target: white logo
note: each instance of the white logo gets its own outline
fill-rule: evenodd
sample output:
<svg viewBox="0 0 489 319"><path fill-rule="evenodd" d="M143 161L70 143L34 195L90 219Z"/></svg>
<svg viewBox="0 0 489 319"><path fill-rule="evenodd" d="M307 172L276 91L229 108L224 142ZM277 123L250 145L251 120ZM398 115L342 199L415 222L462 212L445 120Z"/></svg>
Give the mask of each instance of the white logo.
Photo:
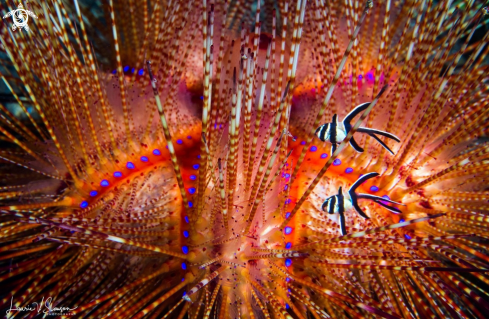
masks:
<svg viewBox="0 0 489 319"><path fill-rule="evenodd" d="M32 12L24 9L22 3L19 3L18 9L10 11L4 16L3 17L4 19L10 16L12 16L14 24L15 25L11 27L14 32L17 28L23 28L27 31L29 31L29 28L27 24L28 22L28 16L30 16L37 19L38 17Z"/></svg>

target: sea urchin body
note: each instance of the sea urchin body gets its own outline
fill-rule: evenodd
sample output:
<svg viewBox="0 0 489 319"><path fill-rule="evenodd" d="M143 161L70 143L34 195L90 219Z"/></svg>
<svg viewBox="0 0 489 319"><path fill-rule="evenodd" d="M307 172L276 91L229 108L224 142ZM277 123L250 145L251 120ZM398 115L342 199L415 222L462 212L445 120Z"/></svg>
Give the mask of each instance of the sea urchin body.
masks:
<svg viewBox="0 0 489 319"><path fill-rule="evenodd" d="M37 15L25 30L11 28L12 21L5 18L0 35L2 93L0 107L0 308L8 318L40 318L46 314L80 318L446 318L483 318L489 309L488 198L487 172L489 151L487 90L488 12L481 1L386 0L382 1L161 1L107 0L101 1L52 0L24 5ZM13 9L8 1L3 12Z"/></svg>

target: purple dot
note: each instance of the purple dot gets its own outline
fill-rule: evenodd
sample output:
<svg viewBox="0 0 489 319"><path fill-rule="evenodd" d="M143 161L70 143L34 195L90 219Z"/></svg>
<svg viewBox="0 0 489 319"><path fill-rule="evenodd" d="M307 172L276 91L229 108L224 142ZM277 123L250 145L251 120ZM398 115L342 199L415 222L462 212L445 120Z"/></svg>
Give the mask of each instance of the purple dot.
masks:
<svg viewBox="0 0 489 319"><path fill-rule="evenodd" d="M409 240L411 239L411 236L410 236L406 234L405 233L404 237Z"/></svg>
<svg viewBox="0 0 489 319"><path fill-rule="evenodd" d="M130 67L129 66L125 66L123 70L124 72L128 72Z"/></svg>
<svg viewBox="0 0 489 319"><path fill-rule="evenodd" d="M288 189L288 185L285 185L284 190L287 190Z"/></svg>
<svg viewBox="0 0 489 319"><path fill-rule="evenodd" d="M315 146L311 146L310 149L311 152L316 152L317 151L317 147Z"/></svg>
<svg viewBox="0 0 489 319"><path fill-rule="evenodd" d="M193 207L193 203L190 201L189 200L188 205L191 209Z"/></svg>
<svg viewBox="0 0 489 319"><path fill-rule="evenodd" d="M114 172L113 176L117 178L118 178L122 177L122 173L118 171Z"/></svg>
<svg viewBox="0 0 489 319"><path fill-rule="evenodd" d="M340 163L342 163L340 159L335 159L333 163L334 166L338 166L342 164Z"/></svg>
<svg viewBox="0 0 489 319"><path fill-rule="evenodd" d="M191 167L194 167L192 168L196 170L199 169L199 164L195 164Z"/></svg>
<svg viewBox="0 0 489 319"><path fill-rule="evenodd" d="M187 136L187 139L192 139L192 137L191 136Z"/></svg>
<svg viewBox="0 0 489 319"><path fill-rule="evenodd" d="M80 205L81 208L85 208L88 207L88 202L86 201L82 201Z"/></svg>
<svg viewBox="0 0 489 319"><path fill-rule="evenodd" d="M104 179L105 180L102 180L100 184L102 187L106 187L110 185L109 181Z"/></svg>
<svg viewBox="0 0 489 319"><path fill-rule="evenodd" d="M288 174L284 174L286 175L283 177L288 178L290 177L290 174L286 173Z"/></svg>
<svg viewBox="0 0 489 319"><path fill-rule="evenodd" d="M306 144L306 141L300 141L302 142L299 144L304 145Z"/></svg>
<svg viewBox="0 0 489 319"><path fill-rule="evenodd" d="M285 247L286 249L290 249L292 247L292 243L291 242L287 242L289 243L286 243Z"/></svg>
<svg viewBox="0 0 489 319"><path fill-rule="evenodd" d="M194 194L196 190L196 189L192 187L193 188L189 188L188 191L190 194Z"/></svg>
<svg viewBox="0 0 489 319"><path fill-rule="evenodd" d="M197 159L200 159L202 157L199 155L197 155Z"/></svg>
<svg viewBox="0 0 489 319"><path fill-rule="evenodd" d="M187 267L186 263L182 263L181 266L182 269L185 270L187 269Z"/></svg>
<svg viewBox="0 0 489 319"><path fill-rule="evenodd" d="M134 73L135 72L135 68L132 68L131 71L131 73Z"/></svg>
<svg viewBox="0 0 489 319"><path fill-rule="evenodd" d="M196 178L196 175L191 175L190 178L192 180L196 180L197 176Z"/></svg>
<svg viewBox="0 0 489 319"><path fill-rule="evenodd" d="M186 246L182 246L182 251L184 254L188 254L189 250L190 249Z"/></svg>
<svg viewBox="0 0 489 319"><path fill-rule="evenodd" d="M289 212L288 211L285 215L285 218L288 219L290 217L291 213Z"/></svg>
<svg viewBox="0 0 489 319"><path fill-rule="evenodd" d="M142 76L144 73L144 69L140 69L138 73L139 76Z"/></svg>
<svg viewBox="0 0 489 319"><path fill-rule="evenodd" d="M350 167L349 167L345 169L345 173L349 174L353 172L353 169Z"/></svg>
<svg viewBox="0 0 489 319"><path fill-rule="evenodd" d="M375 192L376 192L380 189L376 186L374 185L370 187L370 191Z"/></svg>
<svg viewBox="0 0 489 319"><path fill-rule="evenodd" d="M286 259L285 261L285 265L286 267L290 267L292 263L292 260L290 259Z"/></svg>
<svg viewBox="0 0 489 319"><path fill-rule="evenodd" d="M181 145L182 143L183 145L183 141L180 139L178 139L177 142L177 144Z"/></svg>
<svg viewBox="0 0 489 319"><path fill-rule="evenodd" d="M154 155L159 156L161 155L161 153L159 149L154 149L153 152Z"/></svg>
<svg viewBox="0 0 489 319"><path fill-rule="evenodd" d="M93 197L95 197L98 193L98 192L94 190L90 192L90 196Z"/></svg>
<svg viewBox="0 0 489 319"><path fill-rule="evenodd" d="M189 223L189 219L188 216L185 216L184 219L186 223Z"/></svg>
<svg viewBox="0 0 489 319"><path fill-rule="evenodd" d="M186 230L183 231L183 236L186 238L190 237L189 236L189 232Z"/></svg>
<svg viewBox="0 0 489 319"><path fill-rule="evenodd" d="M328 154L324 153L322 155L321 153L321 158L324 159L328 157Z"/></svg>
<svg viewBox="0 0 489 319"><path fill-rule="evenodd" d="M360 74L358 77L359 80L362 80L363 79L363 75Z"/></svg>
<svg viewBox="0 0 489 319"><path fill-rule="evenodd" d="M112 71L112 74L116 74L117 72L116 68L115 70Z"/></svg>
<svg viewBox="0 0 489 319"><path fill-rule="evenodd" d="M140 158L142 162L148 162L148 157L144 156L140 156L142 157Z"/></svg>
<svg viewBox="0 0 489 319"><path fill-rule="evenodd" d="M291 234L292 230L293 229L289 226L285 227L284 231L286 235Z"/></svg>
<svg viewBox="0 0 489 319"><path fill-rule="evenodd" d="M286 282L290 282L290 278L287 277L286 280Z"/></svg>
<svg viewBox="0 0 489 319"><path fill-rule="evenodd" d="M286 309L289 309L290 307L287 302L286 304Z"/></svg>
<svg viewBox="0 0 489 319"><path fill-rule="evenodd" d="M400 219L399 222L400 223L402 223L406 221L404 219Z"/></svg>
<svg viewBox="0 0 489 319"><path fill-rule="evenodd" d="M200 96L200 99L203 100L204 98L204 96Z"/></svg>
<svg viewBox="0 0 489 319"><path fill-rule="evenodd" d="M135 167L135 166L132 162L128 162L126 165L127 168L130 169L134 169Z"/></svg>

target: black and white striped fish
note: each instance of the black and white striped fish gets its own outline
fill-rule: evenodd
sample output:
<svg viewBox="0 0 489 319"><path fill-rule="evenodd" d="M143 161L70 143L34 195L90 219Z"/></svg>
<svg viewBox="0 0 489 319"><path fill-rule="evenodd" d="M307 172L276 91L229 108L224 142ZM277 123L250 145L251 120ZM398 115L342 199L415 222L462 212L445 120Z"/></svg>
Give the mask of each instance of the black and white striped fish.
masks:
<svg viewBox="0 0 489 319"><path fill-rule="evenodd" d="M382 201L404 206L403 204L378 196L367 194L356 194L355 191L362 183L371 178L378 176L379 174L375 172L371 172L361 176L350 188L347 193L343 195L342 191L342 187L339 187L338 194L329 197L322 203L322 210L330 214L339 214L340 229L341 235L346 235L345 218L344 213L353 207L360 216L368 220L369 218L358 204L358 199L367 199L372 200L390 211L396 214L402 213L399 209L386 205Z"/></svg>
<svg viewBox="0 0 489 319"><path fill-rule="evenodd" d="M332 122L321 125L316 131L315 133L322 142L329 141L332 145L331 154L333 154L336 149L338 144L342 142L350 131L352 127L350 123L356 115L365 110L370 105L370 101L359 105L348 114L342 122L338 122L337 114L333 115ZM396 136L390 133L374 129L360 127L356 132L368 134L378 142L387 150L392 154L394 154L393 152L376 134L395 140L396 142L400 142L400 139ZM361 153L365 150L359 146L353 137L349 141L350 145L358 152Z"/></svg>

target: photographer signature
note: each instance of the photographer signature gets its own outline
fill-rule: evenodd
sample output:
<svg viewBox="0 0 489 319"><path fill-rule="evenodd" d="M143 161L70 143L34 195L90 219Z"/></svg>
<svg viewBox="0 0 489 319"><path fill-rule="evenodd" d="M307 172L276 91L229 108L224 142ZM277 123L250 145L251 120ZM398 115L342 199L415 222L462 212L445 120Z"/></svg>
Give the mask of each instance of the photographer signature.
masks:
<svg viewBox="0 0 489 319"><path fill-rule="evenodd" d="M40 303L34 301L30 306L22 307L18 307L13 304L13 298L12 296L10 308L6 312L7 315L14 311L37 311L37 313L49 313L53 312L62 313L69 312L77 309L77 307L73 308L65 307L55 307L53 304L52 297L48 297L45 301L43 297Z"/></svg>

